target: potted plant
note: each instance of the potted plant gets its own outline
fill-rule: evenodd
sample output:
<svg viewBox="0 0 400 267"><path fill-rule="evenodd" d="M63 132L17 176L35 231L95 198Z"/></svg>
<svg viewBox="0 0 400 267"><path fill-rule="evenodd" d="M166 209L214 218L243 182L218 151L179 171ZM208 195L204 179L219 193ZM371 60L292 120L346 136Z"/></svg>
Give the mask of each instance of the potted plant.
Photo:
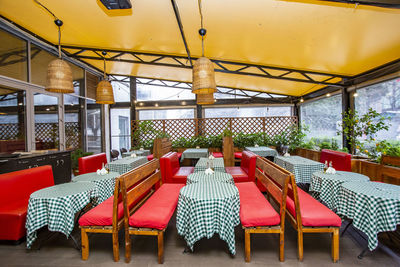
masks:
<svg viewBox="0 0 400 267"><path fill-rule="evenodd" d="M85 156L91 155L94 153L92 152L83 152L82 149L75 149L71 154L71 165L73 172L74 176L76 176L79 174L78 165L78 159Z"/></svg>

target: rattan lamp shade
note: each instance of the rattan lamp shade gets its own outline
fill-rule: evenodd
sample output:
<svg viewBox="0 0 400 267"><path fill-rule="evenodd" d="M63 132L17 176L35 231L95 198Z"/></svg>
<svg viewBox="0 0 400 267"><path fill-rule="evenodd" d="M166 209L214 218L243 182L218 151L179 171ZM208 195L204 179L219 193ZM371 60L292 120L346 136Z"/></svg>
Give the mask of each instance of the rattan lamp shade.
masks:
<svg viewBox="0 0 400 267"><path fill-rule="evenodd" d="M64 61L58 58L51 61L48 66L47 71L47 78L45 90L52 92L61 93L74 93L72 73L70 66Z"/></svg>
<svg viewBox="0 0 400 267"><path fill-rule="evenodd" d="M97 86L96 91L96 103L101 104L113 104L115 103L114 99L113 90L112 86L110 82L106 80L101 80Z"/></svg>
<svg viewBox="0 0 400 267"><path fill-rule="evenodd" d="M200 105L214 104L215 100L214 98L214 94L212 93L210 94L197 94L196 97L196 102L199 106Z"/></svg>
<svg viewBox="0 0 400 267"><path fill-rule="evenodd" d="M192 93L199 94L211 94L216 92L216 86L214 68L213 64L207 57L201 57L194 63L193 68Z"/></svg>

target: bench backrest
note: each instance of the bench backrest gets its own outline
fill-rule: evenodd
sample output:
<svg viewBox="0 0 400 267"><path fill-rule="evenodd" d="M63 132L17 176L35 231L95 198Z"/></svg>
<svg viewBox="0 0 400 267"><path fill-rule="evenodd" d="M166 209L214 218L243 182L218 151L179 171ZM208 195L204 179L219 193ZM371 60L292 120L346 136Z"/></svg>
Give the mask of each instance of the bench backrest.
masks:
<svg viewBox="0 0 400 267"><path fill-rule="evenodd" d="M382 165L380 171L380 178L382 182L387 183L398 185L400 185L400 172L398 167L389 166L385 165Z"/></svg>
<svg viewBox="0 0 400 267"><path fill-rule="evenodd" d="M163 182L166 183L172 182L172 178L174 174L178 171L180 167L179 160L177 153L178 152L170 152L161 157L160 160L161 171Z"/></svg>
<svg viewBox="0 0 400 267"><path fill-rule="evenodd" d="M382 155L381 160L381 164L386 165L391 165L395 166L400 167L400 157L396 157L384 155Z"/></svg>
<svg viewBox="0 0 400 267"><path fill-rule="evenodd" d="M160 159L162 156L171 151L172 151L172 142L167 138L156 138L155 140L154 138L153 151L154 158Z"/></svg>
<svg viewBox="0 0 400 267"><path fill-rule="evenodd" d="M332 167L339 171L347 171L351 172L351 155L347 153L343 152L326 149L321 150L320 162L324 164L326 160L329 164L329 162L332 162Z"/></svg>
<svg viewBox="0 0 400 267"><path fill-rule="evenodd" d="M129 217L131 214L131 208L133 203L137 202L138 199L142 197L144 193L150 190L161 183L161 177L159 169L160 168L159 159L153 159L153 160L130 171L120 176L119 181L120 183L123 202L124 212L124 223L127 230L129 226Z"/></svg>
<svg viewBox="0 0 400 267"><path fill-rule="evenodd" d="M79 174L83 174L92 172L96 172L97 170L102 168L103 164L105 165L107 164L107 160L106 153L99 153L101 154L96 154L83 157L79 158L78 160L79 170Z"/></svg>
<svg viewBox="0 0 400 267"><path fill-rule="evenodd" d="M273 198L274 202L278 204L280 209L281 227L284 227L284 224L286 212L286 203L288 195L289 189L292 190L291 184L291 180L294 178L293 174L284 169L272 162L267 159L261 157L257 157L256 162L256 170L255 176L258 181L266 188L269 195Z"/></svg>
<svg viewBox="0 0 400 267"><path fill-rule="evenodd" d="M246 151L246 150L242 152L241 168L246 172L250 180L254 180L255 171L256 167L256 163L257 155L254 153L250 151Z"/></svg>
<svg viewBox="0 0 400 267"><path fill-rule="evenodd" d="M11 204L17 201L25 201L28 205L28 201L31 194L36 191L54 185L53 173L51 165L47 165L38 167L6 173L0 175L0 206Z"/></svg>

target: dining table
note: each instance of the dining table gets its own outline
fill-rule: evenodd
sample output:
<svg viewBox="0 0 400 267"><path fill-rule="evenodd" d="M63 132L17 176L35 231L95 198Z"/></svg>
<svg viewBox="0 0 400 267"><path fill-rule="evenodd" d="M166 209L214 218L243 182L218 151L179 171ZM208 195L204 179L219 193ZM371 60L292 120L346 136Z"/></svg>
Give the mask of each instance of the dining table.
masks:
<svg viewBox="0 0 400 267"><path fill-rule="evenodd" d="M377 182L367 182L353 181L351 182L346 182L342 184L338 195L337 214L345 218L351 219L353 226L365 234L368 239L368 249L372 251L378 246L378 233L390 231L395 231L398 224L400 224L400 186Z"/></svg>
<svg viewBox="0 0 400 267"><path fill-rule="evenodd" d="M232 255L236 255L235 242L235 234L234 227L240 224L240 216L239 218L240 204L239 193L237 188L234 184L208 179L189 184L185 186L180 190L178 203L176 224L179 235L183 236L189 248L193 251L194 244L199 240L205 237L209 239L215 234L219 235L220 239L224 240L228 245L229 250Z"/></svg>
<svg viewBox="0 0 400 267"><path fill-rule="evenodd" d="M138 156L146 156L150 155L150 150L144 150L146 149L140 150L140 149L138 150L134 150L127 152L122 153L122 158L129 157L133 154L136 154Z"/></svg>
<svg viewBox="0 0 400 267"><path fill-rule="evenodd" d="M245 150L250 151L262 157L276 157L278 154L276 150L266 146L259 146L257 147L245 147Z"/></svg>
<svg viewBox="0 0 400 267"><path fill-rule="evenodd" d="M309 184L311 181L312 174L317 171L324 171L324 164L322 163L298 156L276 156L274 160L275 163L280 166L292 173L293 173L295 177L296 183L302 183Z"/></svg>
<svg viewBox="0 0 400 267"><path fill-rule="evenodd" d="M94 184L97 196L97 198L94 204L97 205L101 203L112 196L114 192L115 186L116 181L120 174L117 172L110 172L106 174L102 175L95 173L97 172L91 172L93 173L88 173L76 176L72 178L72 182L89 182Z"/></svg>
<svg viewBox="0 0 400 267"><path fill-rule="evenodd" d="M71 182L69 183L59 184L36 191L30 195L27 212L26 225L26 233L27 231L26 245L29 250L37 237L37 230L47 225L48 230L54 232L60 232L66 235L67 238L70 237L75 225L75 215L83 209L89 203L97 198L97 193L95 184L90 182L83 182L75 183Z"/></svg>
<svg viewBox="0 0 400 267"><path fill-rule="evenodd" d="M116 172L122 175L123 174L135 168L148 162L147 157L142 156L139 156L135 157L127 157L120 159L107 163L106 167L108 168L110 172Z"/></svg>
<svg viewBox="0 0 400 267"><path fill-rule="evenodd" d="M182 162L185 159L191 159L193 160L201 158L206 158L208 155L208 149L206 148L189 148L182 152L181 159Z"/></svg>
<svg viewBox="0 0 400 267"><path fill-rule="evenodd" d="M218 172L225 172L224 159L222 158L215 158L211 159L207 158L200 158L196 164L195 167L194 172L203 172L208 168L210 168Z"/></svg>
<svg viewBox="0 0 400 267"><path fill-rule="evenodd" d="M234 184L234 181L232 175L228 174L229 173L215 171L215 172L211 174L207 174L204 172L195 172L191 174L187 177L186 185L203 182L220 182Z"/></svg>
<svg viewBox="0 0 400 267"><path fill-rule="evenodd" d="M321 171L317 171L312 174L312 176L309 190L312 195L317 199L321 200L326 206L332 210L336 210L338 201L338 195L342 184L346 182L369 182L370 180L368 176L361 174L352 172L344 171L336 171L334 174Z"/></svg>

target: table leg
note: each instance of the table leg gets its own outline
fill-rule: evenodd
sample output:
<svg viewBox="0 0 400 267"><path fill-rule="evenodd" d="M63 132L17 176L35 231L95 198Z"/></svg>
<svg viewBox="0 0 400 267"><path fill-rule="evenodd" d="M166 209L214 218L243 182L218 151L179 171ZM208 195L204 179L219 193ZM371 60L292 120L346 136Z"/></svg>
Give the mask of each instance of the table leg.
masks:
<svg viewBox="0 0 400 267"><path fill-rule="evenodd" d="M343 236L349 227L352 223L352 220L349 220L349 221L345 228L342 232L340 236L343 237Z"/></svg>
<svg viewBox="0 0 400 267"><path fill-rule="evenodd" d="M187 246L185 246L185 248L183 252L182 253L184 254L194 252Z"/></svg>
<svg viewBox="0 0 400 267"><path fill-rule="evenodd" d="M79 243L77 239L75 239L75 238L72 234L72 232L69 236L73 242L75 249L78 249L76 250L81 251L81 250L80 241Z"/></svg>
<svg viewBox="0 0 400 267"><path fill-rule="evenodd" d="M357 259L362 259L367 251L368 251L368 247L364 248L362 252L357 256L359 258Z"/></svg>

